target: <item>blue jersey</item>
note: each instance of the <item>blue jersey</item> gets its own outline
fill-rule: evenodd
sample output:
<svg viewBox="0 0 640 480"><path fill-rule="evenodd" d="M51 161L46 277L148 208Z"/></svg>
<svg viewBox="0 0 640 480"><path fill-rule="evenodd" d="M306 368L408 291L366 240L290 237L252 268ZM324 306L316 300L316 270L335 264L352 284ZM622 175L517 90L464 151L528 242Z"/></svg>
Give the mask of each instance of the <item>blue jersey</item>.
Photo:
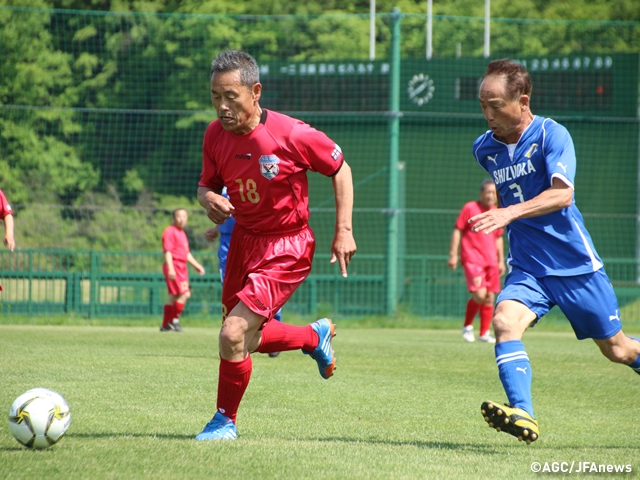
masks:
<svg viewBox="0 0 640 480"><path fill-rule="evenodd" d="M226 262L232 234L235 223L235 218L230 216L226 221L219 225L220 241L218 252L218 256L220 261L220 267L223 277L226 270ZM222 194L225 198L229 199L226 187L222 190Z"/></svg>
<svg viewBox="0 0 640 480"><path fill-rule="evenodd" d="M492 132L488 131L476 140L473 147L473 153L480 166L488 172L496 185L502 208L530 200L551 187L554 178L559 178L573 189L576 167L576 157L572 139L566 128L550 119L535 116L511 152L507 145L495 139ZM507 226L507 234L510 246L507 264L522 269L535 277L580 275L596 271L603 266L573 198L572 204L568 207L542 216L516 220Z"/></svg>

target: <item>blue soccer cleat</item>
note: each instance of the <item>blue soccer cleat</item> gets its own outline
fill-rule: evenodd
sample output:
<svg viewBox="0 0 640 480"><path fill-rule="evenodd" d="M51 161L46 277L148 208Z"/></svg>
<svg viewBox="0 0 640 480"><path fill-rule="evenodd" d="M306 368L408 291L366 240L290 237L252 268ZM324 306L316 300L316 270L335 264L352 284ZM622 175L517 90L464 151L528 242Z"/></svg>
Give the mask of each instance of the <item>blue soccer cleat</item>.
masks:
<svg viewBox="0 0 640 480"><path fill-rule="evenodd" d="M199 441L218 440L232 440L238 437L236 427L233 421L219 412L217 412L214 416L205 426L202 432L194 438Z"/></svg>
<svg viewBox="0 0 640 480"><path fill-rule="evenodd" d="M318 334L319 339L319 343L313 352L309 352L302 350L303 353L311 356L317 362L320 374L324 379L328 379L333 375L336 368L336 360L332 346L332 338L336 335L335 331L336 327L329 318L323 318L311 324L312 329Z"/></svg>

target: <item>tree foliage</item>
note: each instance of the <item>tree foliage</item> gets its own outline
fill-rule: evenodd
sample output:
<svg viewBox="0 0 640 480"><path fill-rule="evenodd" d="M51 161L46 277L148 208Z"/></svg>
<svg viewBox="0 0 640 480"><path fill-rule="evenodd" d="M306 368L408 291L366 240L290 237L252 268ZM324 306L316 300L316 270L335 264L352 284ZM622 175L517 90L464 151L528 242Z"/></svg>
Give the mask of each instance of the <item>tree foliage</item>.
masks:
<svg viewBox="0 0 640 480"><path fill-rule="evenodd" d="M246 49L262 61L291 61L368 60L369 26L369 0L254 0L246 3L235 0L0 0L0 69L0 185L14 204L29 204L20 223L33 229L21 237L40 247L42 232L61 232L65 238L77 237L77 247L149 248L165 218L166 199L192 198L200 165L200 140L207 123L213 119L207 87L210 61L216 52L228 48ZM592 20L640 21L640 3L636 0L492 0L492 46L495 51L520 55L545 55L551 53L637 51L640 44L640 24L607 26ZM466 56L482 55L484 2L478 0L434 1L434 42L437 56L454 56L460 47ZM377 0L377 58L386 58L390 39L390 13L395 6L405 14L402 25L402 54L407 57L424 57L424 0ZM161 217L147 216L141 223L150 226L136 239L122 238L120 231L104 227L115 223L127 206L144 210L162 209ZM37 222L37 204L64 205L45 222ZM82 224L72 229L70 221Z"/></svg>

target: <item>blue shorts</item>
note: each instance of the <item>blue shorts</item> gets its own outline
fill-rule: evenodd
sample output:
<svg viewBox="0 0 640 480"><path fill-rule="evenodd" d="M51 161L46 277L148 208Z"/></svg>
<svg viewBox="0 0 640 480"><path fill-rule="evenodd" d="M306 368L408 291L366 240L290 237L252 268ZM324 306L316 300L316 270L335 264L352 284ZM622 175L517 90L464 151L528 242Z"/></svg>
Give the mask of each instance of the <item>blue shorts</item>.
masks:
<svg viewBox="0 0 640 480"><path fill-rule="evenodd" d="M578 340L590 338L600 340L610 338L621 330L620 310L613 288L604 270L600 269L595 272L582 275L564 277L552 276L537 278L515 267L505 278L505 285L496 302L507 300L517 301L525 305L536 314L537 318L535 323L556 305L560 308L570 322Z"/></svg>

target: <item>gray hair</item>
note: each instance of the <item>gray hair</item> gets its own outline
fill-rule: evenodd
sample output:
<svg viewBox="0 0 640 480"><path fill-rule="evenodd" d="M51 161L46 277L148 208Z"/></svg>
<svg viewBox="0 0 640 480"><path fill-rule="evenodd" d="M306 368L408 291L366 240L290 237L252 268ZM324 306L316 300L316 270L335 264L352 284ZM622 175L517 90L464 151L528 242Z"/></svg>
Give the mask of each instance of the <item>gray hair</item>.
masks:
<svg viewBox="0 0 640 480"><path fill-rule="evenodd" d="M247 53L235 50L228 50L218 54L211 64L211 79L217 73L225 73L235 71L239 71L242 84L246 86L251 87L260 82L259 69L257 63L253 57Z"/></svg>

